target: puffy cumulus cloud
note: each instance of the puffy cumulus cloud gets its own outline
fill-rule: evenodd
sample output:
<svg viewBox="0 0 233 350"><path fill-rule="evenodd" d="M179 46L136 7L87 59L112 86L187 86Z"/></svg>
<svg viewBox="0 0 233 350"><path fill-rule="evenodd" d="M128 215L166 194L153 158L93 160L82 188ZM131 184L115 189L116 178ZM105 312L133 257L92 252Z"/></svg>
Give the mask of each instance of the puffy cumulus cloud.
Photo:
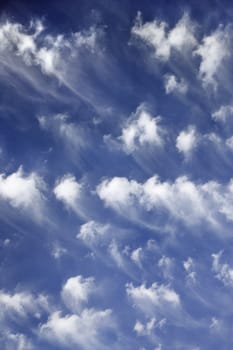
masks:
<svg viewBox="0 0 233 350"><path fill-rule="evenodd" d="M12 207L22 210L25 213L33 217L37 221L43 221L45 214L45 197L44 195L46 188L45 184L42 178L35 172L29 174L25 174L21 166L17 171L13 173L8 175L4 174L0 174L0 199L7 201Z"/></svg>
<svg viewBox="0 0 233 350"><path fill-rule="evenodd" d="M127 121L126 124L122 129L122 134L119 138L120 143L122 143L123 150L127 153L132 153L142 147L147 146L162 146L163 142L163 136L164 132L162 128L159 124L161 118L159 117L154 118L142 105L137 108L135 115L134 113Z"/></svg>
<svg viewBox="0 0 233 350"><path fill-rule="evenodd" d="M233 119L233 105L223 105L217 110L213 113L212 114L212 118L216 121L224 123L231 119Z"/></svg>
<svg viewBox="0 0 233 350"><path fill-rule="evenodd" d="M225 286L233 286L233 267L226 263L221 263L221 259L223 252L224 251L220 251L220 252L216 254L212 254L213 263L212 264L212 269L215 274L216 278L220 280Z"/></svg>
<svg viewBox="0 0 233 350"><path fill-rule="evenodd" d="M172 29L169 30L167 22L156 20L149 22L143 24L141 14L140 12L137 17L134 25L132 29L132 34L143 41L154 50L154 54L156 58L162 61L168 61L173 51L184 53L190 50L196 46L195 31L195 27L186 13L183 16Z"/></svg>
<svg viewBox="0 0 233 350"><path fill-rule="evenodd" d="M115 177L111 179L106 179L101 182L97 187L97 193L101 200L103 200L106 206L114 209L119 212L124 212L125 209L133 205L135 198L139 197L141 193L141 185L133 180L129 180L124 177Z"/></svg>
<svg viewBox="0 0 233 350"><path fill-rule="evenodd" d="M182 78L178 80L176 76L172 74L166 74L164 78L164 85L166 94L176 93L180 94L184 94L187 92L188 88L188 86L184 79L182 79Z"/></svg>
<svg viewBox="0 0 233 350"><path fill-rule="evenodd" d="M18 317L20 318L24 318L30 315L34 317L39 318L42 313L46 311L47 312L50 308L49 304L48 299L45 295L41 294L36 295L32 293L26 291L10 293L0 290L0 318L3 320L9 318L14 318Z"/></svg>
<svg viewBox="0 0 233 350"><path fill-rule="evenodd" d="M209 224L214 228L223 227L223 222L227 220L233 221L232 209L233 207L233 179L226 184L221 184L215 181L212 181L201 184L197 184L191 181L185 176L179 177L173 182L166 181L161 182L157 176L153 176L143 183L142 183L122 177L115 177L111 179L104 179L97 187L97 193L100 199L104 202L105 206L113 209L122 215L132 220L138 220L142 212L152 212L155 220L158 214L161 221L164 212L170 215L170 219L179 220L189 226L196 225L205 222ZM165 219L168 220L167 214Z"/></svg>
<svg viewBox="0 0 233 350"><path fill-rule="evenodd" d="M126 292L128 296L135 306L147 315L152 315L150 314L156 315L169 316L173 311L175 314L176 310L181 308L181 304L179 295L171 288L167 286L163 285L158 285L157 283L153 283L149 288L144 284L137 286L139 287L134 287L132 283L126 284Z"/></svg>
<svg viewBox="0 0 233 350"><path fill-rule="evenodd" d="M222 71L226 62L229 58L232 50L231 46L232 33L229 27L225 27L220 26L218 29L209 35L204 37L201 43L194 53L200 57L201 61L199 69L199 74L205 87L211 86L215 89L217 88L217 84L219 79L219 75Z"/></svg>
<svg viewBox="0 0 233 350"><path fill-rule="evenodd" d="M85 135L83 130L81 126L80 126L75 123L69 121L69 117L64 114L58 114L52 117L48 116L39 116L38 119L40 127L44 130L48 131L52 133L54 137L61 141L67 148L69 152L75 152L77 156L77 151L79 151L86 147Z"/></svg>
<svg viewBox="0 0 233 350"><path fill-rule="evenodd" d="M38 21L31 21L30 25L28 26L8 21L2 22L0 25L0 54L3 60L7 55L11 54L21 58L26 65L34 65L39 67L44 74L53 75L62 80L62 73L64 70L66 64L66 60L75 55L77 50L81 47L85 47L91 50L94 50L97 34L95 28L90 28L89 31L73 33L70 35L65 37L64 35L60 34L54 36L47 34L46 29L41 21L37 20Z"/></svg>
<svg viewBox="0 0 233 350"><path fill-rule="evenodd" d="M183 155L187 158L189 158L191 155L193 151L198 145L198 143L200 139L200 137L196 130L197 129L193 126L189 126L186 130L181 131L177 137L176 142L176 146L179 152L183 153Z"/></svg>
<svg viewBox="0 0 233 350"><path fill-rule="evenodd" d="M53 191L57 200L61 201L67 208L71 209L76 213L81 216L83 216L82 212L80 208L81 189L82 185L77 182L75 177L74 176L70 174L65 174L61 179L57 180Z"/></svg>
<svg viewBox="0 0 233 350"><path fill-rule="evenodd" d="M40 331L41 336L54 344L58 344L70 349L75 349L80 348L88 350L97 349L95 350L109 349L110 344L108 344L106 333L113 330L115 326L111 310L108 309L104 310L84 309L80 315L73 314L64 316L59 312L56 312L51 315L47 322L41 326Z"/></svg>
<svg viewBox="0 0 233 350"><path fill-rule="evenodd" d="M79 276L69 278L64 285L62 289L61 295L63 300L65 304L70 310L71 312L75 313L75 312L79 313L82 309L84 304L85 305L88 301L90 295L96 292L97 288L94 282L94 278L93 277L85 278L83 276L79 275Z"/></svg>

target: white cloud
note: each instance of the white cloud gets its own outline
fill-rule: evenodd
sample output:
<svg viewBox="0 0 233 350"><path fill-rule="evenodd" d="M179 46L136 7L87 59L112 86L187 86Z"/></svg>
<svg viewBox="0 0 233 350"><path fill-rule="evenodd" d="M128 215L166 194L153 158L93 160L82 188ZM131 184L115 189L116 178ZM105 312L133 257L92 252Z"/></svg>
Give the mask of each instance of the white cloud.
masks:
<svg viewBox="0 0 233 350"><path fill-rule="evenodd" d="M223 251L220 251L220 252L216 254L212 254L213 261L212 265L212 269L215 274L216 274L216 278L220 280L224 285L229 286L233 286L233 267L226 263L221 263L220 261Z"/></svg>
<svg viewBox="0 0 233 350"><path fill-rule="evenodd" d="M142 20L140 12L137 17L134 25L132 29L132 34L140 39L150 46L154 50L154 54L156 58L162 61L168 61L171 55L172 50L174 50L182 53L186 52L196 46L196 40L194 35L195 29L193 24L190 20L189 16L185 13L183 16L172 29L168 30L168 24L162 21L156 20L142 24Z"/></svg>
<svg viewBox="0 0 233 350"><path fill-rule="evenodd" d="M187 158L189 158L191 155L193 151L197 146L199 141L199 136L194 126L190 126L185 130L181 131L176 140L176 146L179 152L183 153L183 155Z"/></svg>
<svg viewBox="0 0 233 350"><path fill-rule="evenodd" d="M187 274L187 281L188 283L192 282L190 283L195 283L196 281L196 276L195 265L193 259L191 257L187 257L189 258L183 262L183 266Z"/></svg>
<svg viewBox="0 0 233 350"><path fill-rule="evenodd" d="M113 240L109 246L109 251L110 255L118 267L119 268L125 270L126 270L125 260L116 242L114 241Z"/></svg>
<svg viewBox="0 0 233 350"><path fill-rule="evenodd" d="M51 254L55 259L59 259L65 254L67 254L67 249L61 246L60 245L58 242L55 242L52 248Z"/></svg>
<svg viewBox="0 0 233 350"><path fill-rule="evenodd" d="M115 210L120 214L134 220L138 220L142 211L153 212L158 215L164 213L164 210L170 214L170 218L180 220L185 224L189 226L199 224L205 222L216 228L221 224L223 219L233 221L232 209L233 211L233 184L232 180L227 184L221 184L215 181L211 181L203 184L197 184L191 181L185 176L177 178L173 183L168 181L161 182L157 176L155 176L142 183L122 177L115 177L111 179L104 179L97 187L97 193L100 199L104 202L105 206L109 207Z"/></svg>
<svg viewBox="0 0 233 350"><path fill-rule="evenodd" d="M97 187L97 193L100 199L104 201L106 206L111 207L116 210L120 212L133 204L135 196L137 197L141 192L141 188L140 184L133 180L129 181L127 178L121 177L115 177L110 180L107 179L102 181Z"/></svg>
<svg viewBox="0 0 233 350"><path fill-rule="evenodd" d="M232 150L233 150L233 136L231 136L231 137L226 139L226 146Z"/></svg>
<svg viewBox="0 0 233 350"><path fill-rule="evenodd" d="M167 256L163 255L159 260L158 263L158 267L161 269L163 277L166 279L173 279L173 266L174 264L172 259Z"/></svg>
<svg viewBox="0 0 233 350"><path fill-rule="evenodd" d="M53 191L55 195L56 198L64 204L67 208L71 208L77 214L82 216L82 212L81 212L79 203L81 195L81 184L79 184L74 176L70 174L65 174L61 179L57 180Z"/></svg>
<svg viewBox="0 0 233 350"><path fill-rule="evenodd" d="M187 92L188 88L188 86L184 79L181 78L179 81L176 76L171 74L167 74L164 79L164 83L166 94L175 93L184 94Z"/></svg>
<svg viewBox="0 0 233 350"><path fill-rule="evenodd" d="M49 310L48 298L42 294L36 295L26 291L11 293L6 292L0 289L0 318L14 317L19 316L17 317L23 318L30 314L37 318L40 317L41 312Z"/></svg>
<svg viewBox="0 0 233 350"><path fill-rule="evenodd" d="M131 256L132 261L141 268L142 268L143 251L142 247L140 247L132 251Z"/></svg>
<svg viewBox="0 0 233 350"><path fill-rule="evenodd" d="M135 114L127 120L126 125L122 129L122 135L118 138L122 144L123 148L126 153L132 153L142 147L147 146L162 146L163 142L163 138L162 137L164 132L159 124L160 118L158 117L154 118L149 112L144 109L143 104L137 108L137 109Z"/></svg>
<svg viewBox="0 0 233 350"><path fill-rule="evenodd" d="M178 294L174 290L167 286L163 285L158 285L157 283L153 283L148 289L145 284L135 287L131 283L126 285L126 291L128 296L132 301L135 306L142 311L147 315L168 315L172 312L175 312L178 307L179 309L181 305L180 302L180 298Z"/></svg>
<svg viewBox="0 0 233 350"><path fill-rule="evenodd" d="M195 54L201 56L201 61L199 69L199 74L205 87L211 86L216 89L219 76L221 71L224 66L224 62L230 57L231 53L231 48L230 44L231 38L231 34L229 28L220 26L216 31L209 35L204 37L204 39L195 52Z"/></svg>
<svg viewBox="0 0 233 350"><path fill-rule="evenodd" d="M61 295L63 300L65 304L69 309L72 313L78 313L82 310L83 306L87 303L91 294L95 293L97 288L94 282L94 278L93 277L85 278L83 276L79 275L79 276L69 278L64 285L62 289Z"/></svg>
<svg viewBox="0 0 233 350"><path fill-rule="evenodd" d="M27 175L26 175L23 170L21 166L16 172L9 175L4 174L0 174L0 199L5 200L13 207L19 209L28 214L38 221L43 221L45 213L44 211L45 203L45 198L44 193L46 188L45 184L43 180L37 173L33 172Z"/></svg>
<svg viewBox="0 0 233 350"><path fill-rule="evenodd" d="M48 116L39 116L38 119L41 128L48 131L51 131L55 138L57 138L62 141L67 148L69 152L75 152L77 158L77 152L86 147L85 136L82 127L74 123L69 121L69 117L64 114L58 114L52 117Z"/></svg>
<svg viewBox="0 0 233 350"><path fill-rule="evenodd" d="M134 327L135 332L140 336L149 335L152 333L155 327L156 320L155 318L151 318L145 325L141 323L141 322L137 320Z"/></svg>
<svg viewBox="0 0 233 350"><path fill-rule="evenodd" d="M31 65L38 66L44 74L56 76L57 78L62 80L62 76L65 71L66 62L70 57L74 56L80 47L85 47L93 51L96 43L97 35L94 27L87 31L74 33L66 37L60 34L54 36L47 34L44 25L40 20L30 22L30 26L26 26L8 21L0 24L0 53L6 55L12 54L21 58L26 65Z"/></svg>
<svg viewBox="0 0 233 350"><path fill-rule="evenodd" d="M164 318L158 321L154 317L144 324L141 322L137 320L134 327L134 331L136 332L138 336L149 336L153 333L154 329L159 328L159 329L163 328L166 323L166 319Z"/></svg>
<svg viewBox="0 0 233 350"><path fill-rule="evenodd" d="M52 314L47 322L41 326L40 332L41 336L56 344L60 344L70 349L76 349L79 347L88 350L94 350L109 349L109 345L105 344L103 333L114 328L114 322L111 314L111 310L103 310L99 311L92 309L84 309L80 315L71 314L71 315L62 316L60 312L56 312Z"/></svg>
<svg viewBox="0 0 233 350"><path fill-rule="evenodd" d="M231 105L224 105L222 106L212 114L212 118L216 121L224 123L231 119L233 119L233 106Z"/></svg>
<svg viewBox="0 0 233 350"><path fill-rule="evenodd" d="M102 224L92 220L80 226L80 232L78 233L77 238L81 240L88 246L93 247L97 245L98 243L103 242L110 239L112 236L113 227L109 227L111 226L107 224Z"/></svg>
<svg viewBox="0 0 233 350"><path fill-rule="evenodd" d="M4 350L31 350L35 349L32 343L24 334L18 333L12 333L8 332L5 330L3 337L0 338L2 346L4 346Z"/></svg>

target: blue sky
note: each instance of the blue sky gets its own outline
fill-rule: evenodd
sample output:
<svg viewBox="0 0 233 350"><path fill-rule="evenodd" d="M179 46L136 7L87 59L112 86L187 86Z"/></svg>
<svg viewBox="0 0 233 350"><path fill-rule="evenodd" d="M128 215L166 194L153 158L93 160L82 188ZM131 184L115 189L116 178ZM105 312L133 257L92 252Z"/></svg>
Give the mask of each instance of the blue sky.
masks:
<svg viewBox="0 0 233 350"><path fill-rule="evenodd" d="M232 255L233 203L233 49L233 7L230 1L202 1L201 5L195 1L106 1L12 1L4 1L0 7L0 224L0 348L6 350L104 349L149 350L180 350L233 349L233 259Z"/></svg>

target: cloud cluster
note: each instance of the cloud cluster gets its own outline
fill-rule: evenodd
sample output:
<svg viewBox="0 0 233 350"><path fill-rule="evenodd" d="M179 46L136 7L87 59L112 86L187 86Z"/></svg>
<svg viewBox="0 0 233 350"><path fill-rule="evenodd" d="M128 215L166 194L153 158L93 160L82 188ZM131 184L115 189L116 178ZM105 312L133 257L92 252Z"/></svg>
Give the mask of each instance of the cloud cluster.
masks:
<svg viewBox="0 0 233 350"><path fill-rule="evenodd" d="M140 12L137 17L134 25L132 29L132 34L142 40L153 49L155 57L162 61L168 61L171 55L173 50L178 52L182 52L187 51L191 49L196 46L195 28L187 13L181 18L173 28L169 30L167 22L156 20L149 22L143 24Z"/></svg>
<svg viewBox="0 0 233 350"><path fill-rule="evenodd" d="M46 323L41 325L39 333L42 338L54 344L58 344L71 349L75 349L78 347L84 348L88 350L95 349L99 350L108 348L106 333L115 329L115 322L110 309L99 310L87 306L90 304L90 296L97 293L98 289L96 285L93 277L86 278L80 275L70 278L66 281L62 289L61 294L62 299L69 311L69 313L63 315L62 311L58 310L51 313Z"/></svg>
<svg viewBox="0 0 233 350"><path fill-rule="evenodd" d="M103 339L103 332L113 327L113 323L110 310L106 310L100 311L92 309L84 309L79 315L75 314L71 314L63 316L59 311L52 314L46 324L43 324L40 330L41 336L55 344L59 344L70 349L75 349L78 347L84 348L88 350L97 349L95 350L108 349L108 345L105 345L101 338L101 333Z"/></svg>
<svg viewBox="0 0 233 350"><path fill-rule="evenodd" d="M212 88L216 90L219 82L224 79L225 71L225 65L229 66L229 60L232 56L232 30L230 26L225 26L220 25L216 30L209 34L204 34L201 43L197 40L196 25L190 20L189 16L186 12L182 18L178 21L174 27L170 29L167 22L155 19L155 21L143 23L141 14L139 12L132 30L132 34L146 44L153 50L155 58L163 62L167 62L173 59L173 54L177 53L186 60L188 54L194 68L195 64L194 60L195 56L200 58L199 71L198 76L205 88ZM183 80L177 81L175 75L171 74L165 80L165 84L166 94L176 90L177 92L184 93L187 91L187 86Z"/></svg>
<svg viewBox="0 0 233 350"><path fill-rule="evenodd" d="M124 149L126 153L131 153L141 147L153 145L157 146L161 146L163 143L162 135L163 133L162 129L159 125L159 117L153 118L147 111L140 107L139 107L133 117L128 120L126 125L122 128L122 134L119 138L123 145L123 149Z"/></svg>
<svg viewBox="0 0 233 350"><path fill-rule="evenodd" d="M75 55L78 48L82 46L87 47L92 50L94 49L96 40L96 33L93 27L90 31L81 33L78 32L74 33L67 37L61 34L55 35L55 36L46 33L46 29L41 21L37 20L38 21L32 21L28 27L18 23L7 21L0 24L0 54L2 55L13 54L21 58L25 64L31 66L31 65L38 66L44 74L55 76L59 79L63 79L62 75L64 71L64 55L67 57L71 57Z"/></svg>
<svg viewBox="0 0 233 350"><path fill-rule="evenodd" d="M97 187L97 194L107 207L110 207L123 216L126 212L128 218L135 219L139 216L141 210L149 212L153 212L155 216L160 214L160 220L165 211L166 215L165 219L167 222L167 214L172 218L180 221L189 226L191 226L205 222L214 227L219 227L222 219L228 220L232 221L233 192L232 179L228 184L224 185L214 181L201 184L197 184L184 176L178 178L173 182L167 181L161 182L157 176L153 176L143 183L140 183L134 180L129 180L124 177L115 177L111 179L104 179Z"/></svg>
<svg viewBox="0 0 233 350"><path fill-rule="evenodd" d="M0 290L0 304L1 308L0 313L0 317L1 321L5 319L18 317L16 318L25 318L29 315L39 318L41 312L49 310L49 304L48 299L44 294L35 295L32 293L25 291L11 293L5 292L7 291Z"/></svg>
<svg viewBox="0 0 233 350"><path fill-rule="evenodd" d="M178 307L179 310L181 304L179 295L171 288L167 286L154 283L149 287L144 284L134 287L131 283L126 285L126 291L128 296L132 301L135 306L140 310L147 315L168 316L172 313L176 313Z"/></svg>

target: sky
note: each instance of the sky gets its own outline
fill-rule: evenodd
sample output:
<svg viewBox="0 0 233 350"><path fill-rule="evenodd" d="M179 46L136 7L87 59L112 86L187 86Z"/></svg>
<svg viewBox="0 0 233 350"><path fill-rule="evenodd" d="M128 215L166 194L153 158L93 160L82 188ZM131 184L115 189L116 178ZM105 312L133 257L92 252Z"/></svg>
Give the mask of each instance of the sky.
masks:
<svg viewBox="0 0 233 350"><path fill-rule="evenodd" d="M0 348L4 350L206 350L229 350L233 348L233 238L233 5L231 1L209 0L198 1L126 0L50 0L44 1L8 0L0 3Z"/></svg>

